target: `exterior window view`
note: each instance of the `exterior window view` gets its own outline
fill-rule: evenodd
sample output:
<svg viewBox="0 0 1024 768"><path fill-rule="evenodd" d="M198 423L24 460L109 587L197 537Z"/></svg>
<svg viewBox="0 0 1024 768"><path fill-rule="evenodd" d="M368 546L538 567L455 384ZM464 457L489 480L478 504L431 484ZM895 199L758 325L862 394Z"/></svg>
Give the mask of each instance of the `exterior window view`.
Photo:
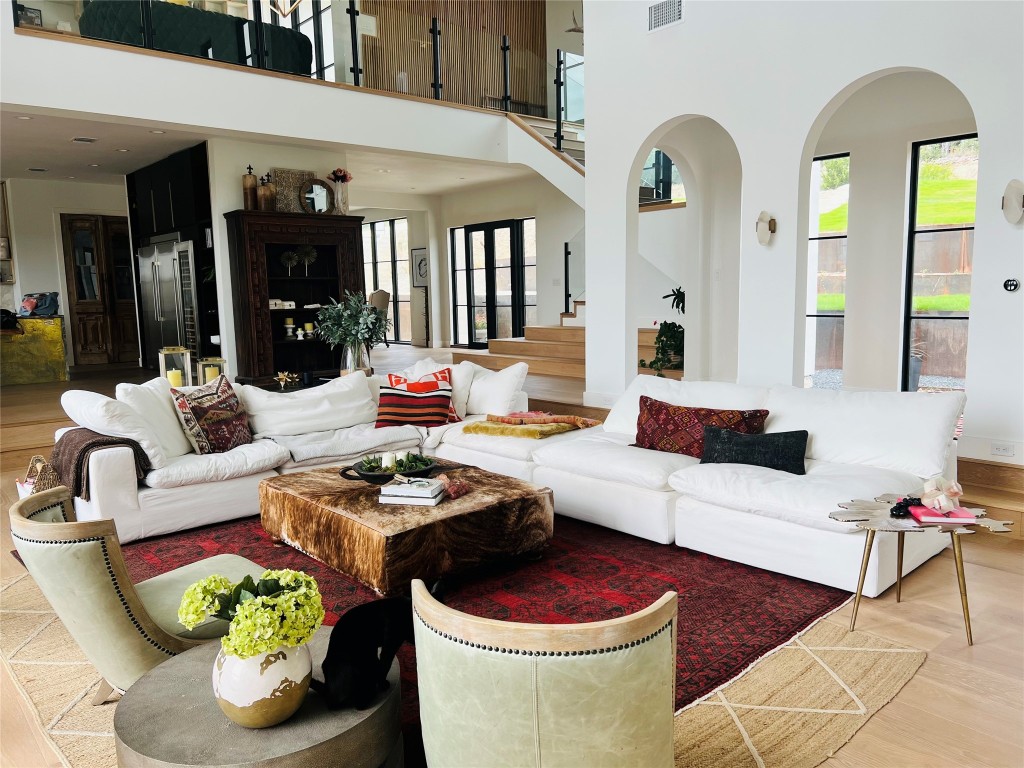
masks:
<svg viewBox="0 0 1024 768"><path fill-rule="evenodd" d="M0 14L0 515L0 768L194 766L830 768L1024 768L1024 0L18 0Z"/></svg>

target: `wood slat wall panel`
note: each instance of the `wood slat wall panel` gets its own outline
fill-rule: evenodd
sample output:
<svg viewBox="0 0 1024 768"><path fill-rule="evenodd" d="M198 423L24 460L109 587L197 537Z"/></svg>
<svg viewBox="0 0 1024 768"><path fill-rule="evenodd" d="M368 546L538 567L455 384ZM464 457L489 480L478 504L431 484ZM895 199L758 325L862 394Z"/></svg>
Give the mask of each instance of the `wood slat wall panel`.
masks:
<svg viewBox="0 0 1024 768"><path fill-rule="evenodd" d="M368 87L429 97L433 96L433 52L429 30L433 16L438 17L441 30L441 65L442 99L449 102L479 107L492 105L503 96L503 71L500 44L502 34L508 34L511 42L510 91L513 101L534 105L543 110L546 103L547 66L546 61L545 3L534 0L426 0L410 3L399 0L362 0L360 12L377 18L377 37L362 36L364 81Z"/></svg>

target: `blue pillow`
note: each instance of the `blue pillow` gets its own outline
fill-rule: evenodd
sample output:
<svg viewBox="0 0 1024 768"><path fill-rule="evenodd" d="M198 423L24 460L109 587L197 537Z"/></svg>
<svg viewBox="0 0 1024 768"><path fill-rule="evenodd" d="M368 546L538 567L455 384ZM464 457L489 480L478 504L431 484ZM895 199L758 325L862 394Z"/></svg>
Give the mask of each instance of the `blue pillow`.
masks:
<svg viewBox="0 0 1024 768"><path fill-rule="evenodd" d="M730 430L704 426L704 450L700 463L734 463L765 467L799 475L806 474L804 462L808 437L808 430L755 434L743 434Z"/></svg>

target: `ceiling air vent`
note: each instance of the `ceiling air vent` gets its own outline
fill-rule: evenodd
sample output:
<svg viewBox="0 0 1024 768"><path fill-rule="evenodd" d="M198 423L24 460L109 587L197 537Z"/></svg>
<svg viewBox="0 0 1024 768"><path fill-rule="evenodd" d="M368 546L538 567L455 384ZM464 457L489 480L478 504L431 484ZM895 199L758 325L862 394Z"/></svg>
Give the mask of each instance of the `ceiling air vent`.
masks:
<svg viewBox="0 0 1024 768"><path fill-rule="evenodd" d="M81 137L73 137L71 141L74 143L79 143L88 144L97 143L98 139L90 137L79 136Z"/></svg>
<svg viewBox="0 0 1024 768"><path fill-rule="evenodd" d="M649 6L649 31L653 31L664 28L668 26L683 22L683 0L664 0L663 2L655 3Z"/></svg>
<svg viewBox="0 0 1024 768"><path fill-rule="evenodd" d="M31 167L27 169L28 172L39 173L43 173L48 172L48 169L39 167Z"/></svg>

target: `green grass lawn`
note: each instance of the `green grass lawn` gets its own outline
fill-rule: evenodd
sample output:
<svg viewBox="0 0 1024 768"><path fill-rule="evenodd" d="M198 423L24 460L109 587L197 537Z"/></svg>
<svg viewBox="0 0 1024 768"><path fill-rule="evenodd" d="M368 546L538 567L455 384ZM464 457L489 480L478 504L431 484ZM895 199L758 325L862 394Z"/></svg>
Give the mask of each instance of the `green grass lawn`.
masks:
<svg viewBox="0 0 1024 768"><path fill-rule="evenodd" d="M960 225L973 223L975 219L975 205L977 184L976 180L964 179L945 179L941 180L922 180L919 185L918 194L917 226ZM819 234L846 232L848 225L848 203L844 204L819 216Z"/></svg>
<svg viewBox="0 0 1024 768"><path fill-rule="evenodd" d="M948 295L926 296L914 297L913 310L919 312L968 312L970 307L970 294L949 294ZM817 312L845 312L845 294L819 294L817 298Z"/></svg>

